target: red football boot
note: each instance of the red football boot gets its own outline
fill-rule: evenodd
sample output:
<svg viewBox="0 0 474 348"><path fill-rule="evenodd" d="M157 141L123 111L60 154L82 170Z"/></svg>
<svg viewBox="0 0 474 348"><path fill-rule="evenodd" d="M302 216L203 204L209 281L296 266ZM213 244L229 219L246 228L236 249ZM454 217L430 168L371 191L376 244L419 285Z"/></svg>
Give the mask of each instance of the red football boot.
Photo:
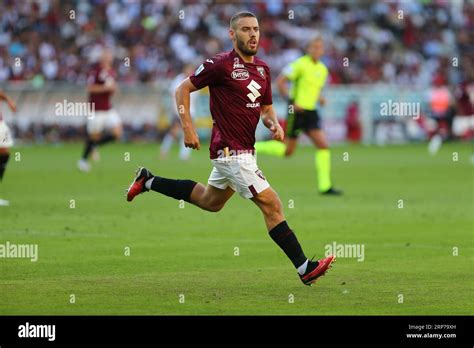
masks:
<svg viewBox="0 0 474 348"><path fill-rule="evenodd" d="M146 181L151 178L153 177L153 175L150 171L143 167L140 167L136 172L136 176L134 180L126 191L127 201L131 202L134 198L134 197L142 193L143 192L149 191L145 186Z"/></svg>
<svg viewBox="0 0 474 348"><path fill-rule="evenodd" d="M318 260L318 266L314 269L302 275L299 275L302 282L306 285L311 286L314 282L315 284L316 280L325 275L325 274L328 270L328 269L332 267L332 263L335 262L336 257L333 255L331 255L327 257L320 260Z"/></svg>

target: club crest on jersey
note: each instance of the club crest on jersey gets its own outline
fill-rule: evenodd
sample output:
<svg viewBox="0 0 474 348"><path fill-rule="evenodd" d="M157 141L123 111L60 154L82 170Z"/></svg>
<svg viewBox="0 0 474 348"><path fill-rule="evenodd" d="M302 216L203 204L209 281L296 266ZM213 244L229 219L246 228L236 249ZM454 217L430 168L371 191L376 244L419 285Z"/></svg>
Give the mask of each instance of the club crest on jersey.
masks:
<svg viewBox="0 0 474 348"><path fill-rule="evenodd" d="M255 171L255 174L263 180L267 181L266 180L265 176L264 176L262 171L259 169Z"/></svg>
<svg viewBox="0 0 474 348"><path fill-rule="evenodd" d="M258 68L257 66L257 70L258 72L261 76L261 77L265 78L265 72L263 67L259 66Z"/></svg>
<svg viewBox="0 0 474 348"><path fill-rule="evenodd" d="M231 76L233 79L238 80L247 80L249 77L249 73L247 70L243 69L239 69L232 71Z"/></svg>

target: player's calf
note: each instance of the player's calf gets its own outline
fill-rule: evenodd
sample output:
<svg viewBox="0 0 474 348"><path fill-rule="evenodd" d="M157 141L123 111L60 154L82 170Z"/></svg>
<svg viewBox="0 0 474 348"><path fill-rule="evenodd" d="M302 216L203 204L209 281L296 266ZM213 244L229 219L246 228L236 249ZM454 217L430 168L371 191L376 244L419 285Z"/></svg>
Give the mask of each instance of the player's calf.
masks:
<svg viewBox="0 0 474 348"><path fill-rule="evenodd" d="M270 188L263 191L253 198L252 199L257 205L262 212L267 228L269 231L285 219L282 208L281 202L277 194Z"/></svg>
<svg viewBox="0 0 474 348"><path fill-rule="evenodd" d="M211 185L204 186L203 184L198 183L194 188L191 194L190 200L192 204L193 204L204 210L211 212L218 212L224 207L226 203L234 193L234 191L232 188L228 187L224 189L220 189Z"/></svg>

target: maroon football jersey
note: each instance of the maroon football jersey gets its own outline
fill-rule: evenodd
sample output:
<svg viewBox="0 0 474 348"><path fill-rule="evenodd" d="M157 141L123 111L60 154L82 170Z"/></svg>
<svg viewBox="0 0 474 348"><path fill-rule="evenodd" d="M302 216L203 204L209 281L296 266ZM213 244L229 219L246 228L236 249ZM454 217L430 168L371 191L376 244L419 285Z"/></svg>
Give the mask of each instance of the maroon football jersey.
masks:
<svg viewBox="0 0 474 348"><path fill-rule="evenodd" d="M88 77L87 83L90 85L93 84L112 84L115 80L115 73L112 68L108 69L101 67L99 63L92 68L92 69ZM95 107L95 111L104 111L112 109L111 102L111 92L105 92L103 93L89 93L89 102L94 103Z"/></svg>
<svg viewBox="0 0 474 348"><path fill-rule="evenodd" d="M210 155L211 159L217 158L227 146L230 151L254 151L255 137L255 131L260 118L261 110L261 105L272 105L271 79L270 70L266 63L254 56L254 63L245 63L236 51L232 50L218 55L202 63L189 79L198 90L209 85L210 95L210 109L213 120L213 124L210 148Z"/></svg>

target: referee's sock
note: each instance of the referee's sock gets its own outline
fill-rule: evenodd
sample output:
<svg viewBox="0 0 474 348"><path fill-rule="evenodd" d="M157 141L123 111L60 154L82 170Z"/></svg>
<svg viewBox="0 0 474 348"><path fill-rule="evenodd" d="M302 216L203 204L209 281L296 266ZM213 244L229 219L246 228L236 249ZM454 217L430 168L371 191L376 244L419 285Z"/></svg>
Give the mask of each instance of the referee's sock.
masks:
<svg viewBox="0 0 474 348"><path fill-rule="evenodd" d="M255 148L257 152L257 156L259 154L266 154L275 156L280 157L284 157L286 149L286 145L282 142L274 140L269 140L271 141L264 141L255 143Z"/></svg>
<svg viewBox="0 0 474 348"><path fill-rule="evenodd" d="M318 186L320 192L324 192L328 190L332 187L331 181L331 177L330 173L331 169L330 154L330 149L320 149L316 151L315 158L315 163L318 180Z"/></svg>

